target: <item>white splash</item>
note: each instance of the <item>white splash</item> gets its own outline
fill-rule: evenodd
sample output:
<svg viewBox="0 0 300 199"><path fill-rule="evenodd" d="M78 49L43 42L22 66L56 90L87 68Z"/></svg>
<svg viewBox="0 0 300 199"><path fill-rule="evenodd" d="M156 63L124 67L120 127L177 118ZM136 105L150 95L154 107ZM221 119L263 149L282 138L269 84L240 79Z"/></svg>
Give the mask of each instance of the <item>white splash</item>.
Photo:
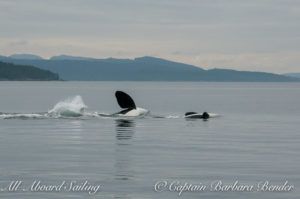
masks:
<svg viewBox="0 0 300 199"><path fill-rule="evenodd" d="M65 100L59 102L49 111L48 112L49 115L56 116L74 117L78 117L84 115L85 109L88 108L84 103L82 97L78 95L74 97L65 99Z"/></svg>

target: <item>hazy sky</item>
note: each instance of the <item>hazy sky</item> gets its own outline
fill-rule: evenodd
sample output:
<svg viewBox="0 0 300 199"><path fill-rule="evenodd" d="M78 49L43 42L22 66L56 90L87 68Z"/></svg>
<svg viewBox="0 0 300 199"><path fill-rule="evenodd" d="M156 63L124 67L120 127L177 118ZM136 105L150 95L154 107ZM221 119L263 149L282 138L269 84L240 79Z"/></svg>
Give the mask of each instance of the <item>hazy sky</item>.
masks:
<svg viewBox="0 0 300 199"><path fill-rule="evenodd" d="M228 68L242 70L276 72L274 73L300 72L300 0L294 0L147 0L36 0L0 0L0 55L8 55L16 53L30 53L39 55L46 58L56 55L63 54L101 58L113 57L120 58L133 58L148 55L183 62L199 66L206 69L211 68Z"/></svg>

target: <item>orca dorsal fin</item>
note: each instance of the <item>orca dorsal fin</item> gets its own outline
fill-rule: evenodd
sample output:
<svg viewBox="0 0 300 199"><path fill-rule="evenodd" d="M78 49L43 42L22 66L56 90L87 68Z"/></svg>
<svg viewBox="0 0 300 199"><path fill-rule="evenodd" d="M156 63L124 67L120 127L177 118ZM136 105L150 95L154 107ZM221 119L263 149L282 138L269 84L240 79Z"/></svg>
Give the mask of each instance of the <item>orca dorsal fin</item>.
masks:
<svg viewBox="0 0 300 199"><path fill-rule="evenodd" d="M121 108L127 108L136 109L136 107L135 103L131 97L127 94L124 92L120 91L116 91L115 94L118 103Z"/></svg>

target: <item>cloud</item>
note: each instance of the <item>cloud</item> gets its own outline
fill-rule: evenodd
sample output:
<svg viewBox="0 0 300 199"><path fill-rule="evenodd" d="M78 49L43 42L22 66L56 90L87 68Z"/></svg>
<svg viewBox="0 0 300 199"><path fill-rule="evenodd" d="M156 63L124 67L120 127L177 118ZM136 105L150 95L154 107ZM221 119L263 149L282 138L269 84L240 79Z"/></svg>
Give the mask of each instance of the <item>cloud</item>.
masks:
<svg viewBox="0 0 300 199"><path fill-rule="evenodd" d="M179 55L183 53L180 51L175 51L170 54L175 55Z"/></svg>
<svg viewBox="0 0 300 199"><path fill-rule="evenodd" d="M126 1L120 0L92 0L88 1L78 0L71 1L63 0L42 1L36 0L19 1L15 0L1 0L0 5L0 42L0 54L34 52L45 57L60 54L68 54L81 56L108 57L115 56L125 58L130 58L147 55L152 55L195 64L199 66L220 67L239 67L251 70L260 69L264 71L281 71L279 64L285 64L289 70L299 71L299 59L294 54L300 51L300 28L299 24L300 18L300 2L295 0L281 1L258 0L246 1L230 0L226 1L218 0L191 0L187 1L177 0L170 1L166 0L130 0ZM289 56L289 60L284 59Z"/></svg>
<svg viewBox="0 0 300 199"><path fill-rule="evenodd" d="M14 47L17 46L24 46L28 44L28 41L24 40L16 40L18 41L14 41L8 42L8 46Z"/></svg>

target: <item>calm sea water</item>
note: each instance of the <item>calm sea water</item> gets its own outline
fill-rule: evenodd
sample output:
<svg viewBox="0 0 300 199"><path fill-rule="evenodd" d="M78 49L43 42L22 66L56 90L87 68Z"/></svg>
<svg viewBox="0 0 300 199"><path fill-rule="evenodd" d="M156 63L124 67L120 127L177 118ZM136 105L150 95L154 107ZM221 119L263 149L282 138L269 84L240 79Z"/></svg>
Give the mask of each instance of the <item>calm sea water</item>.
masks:
<svg viewBox="0 0 300 199"><path fill-rule="evenodd" d="M289 198L300 198L300 178L300 83L204 83L158 82L154 83L144 82L0 82L0 170L0 188L5 188L13 181L20 180L25 190L12 191L0 190L0 198L123 198L128 199L177 198L179 193L165 189L160 192L155 192L154 185L158 182L163 181L193 184L201 183L208 186L212 183L219 180L229 185L238 180L240 184L255 185L262 181L267 181L275 185L280 185L287 181L296 188L292 191L286 192L251 191L247 192L229 191L225 192L213 191L184 192L179 198L258 198L262 199ZM138 106L149 109L152 115L144 118L105 118L97 116L98 113L113 113L120 110L114 96L115 90L123 90L131 95ZM87 180L90 185L101 185L100 192L93 195L83 192L64 191L54 192L34 192L26 189L36 180L43 184L52 185L75 182L79 185ZM86 115L79 117L67 117L51 116L46 113L58 103L71 108L87 105ZM199 120L187 120L182 117L186 111L206 111L220 115L207 121ZM68 102L63 100L69 98Z"/></svg>

